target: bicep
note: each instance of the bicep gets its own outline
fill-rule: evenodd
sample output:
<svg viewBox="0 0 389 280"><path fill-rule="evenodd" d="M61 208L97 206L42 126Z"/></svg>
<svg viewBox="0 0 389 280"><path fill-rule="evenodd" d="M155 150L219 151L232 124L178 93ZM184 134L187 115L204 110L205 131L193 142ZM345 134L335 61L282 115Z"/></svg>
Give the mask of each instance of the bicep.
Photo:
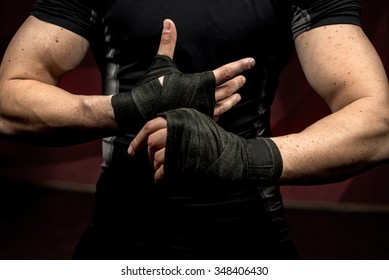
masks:
<svg viewBox="0 0 389 280"><path fill-rule="evenodd" d="M4 55L2 64L1 75L1 80L4 81L18 79L26 80L27 79L34 80L49 84L56 84L61 76L77 67L83 59L89 47L88 41L80 36L70 31L63 28L40 20L31 15L21 26L11 41Z"/></svg>
<svg viewBox="0 0 389 280"><path fill-rule="evenodd" d="M368 97L372 97L378 100L383 100L387 101L388 83L384 68L378 55L363 31L359 26L349 24L328 25L316 28L301 34L295 40L296 49L304 72L310 85L328 104L332 111L336 111L361 98Z"/></svg>

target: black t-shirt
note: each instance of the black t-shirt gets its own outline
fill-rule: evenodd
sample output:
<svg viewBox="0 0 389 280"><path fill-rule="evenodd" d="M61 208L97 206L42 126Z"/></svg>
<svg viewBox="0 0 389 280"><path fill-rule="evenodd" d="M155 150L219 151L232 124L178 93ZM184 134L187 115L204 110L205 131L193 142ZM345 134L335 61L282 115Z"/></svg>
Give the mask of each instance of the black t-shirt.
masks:
<svg viewBox="0 0 389 280"><path fill-rule="evenodd" d="M359 1L351 0L165 0L115 0L107 1L85 0L38 0L31 14L40 19L66 28L86 38L89 42L102 75L103 85L103 94L114 94L130 90L142 76L156 54L159 44L163 20L170 17L176 24L178 37L174 60L181 71L189 73L211 70L231 61L250 56L256 58L256 67L244 73L248 81L240 91L242 99L234 108L224 114L218 123L227 130L247 138L270 134L270 108L278 83L278 78L293 49L293 39L303 32L322 25L343 23L360 25L359 12ZM95 232L103 232L100 237L94 235L93 240L98 240L101 257L118 257L131 258L135 248L143 247L135 258L156 256L147 252L151 247L153 252L175 251L170 257L184 256L209 259L212 254L218 258L290 258L293 250L288 247L288 232L279 191L275 188L266 194L266 200L260 200L258 192L267 192L263 190L233 189L227 193L225 186L207 186L195 185L191 191L190 182L179 187L177 192L166 186L154 185L152 169L146 160L130 158L127 154L128 139L112 137L104 140L103 151L105 168L97 185L97 201L92 224ZM283 240L283 246L276 245Z"/></svg>
<svg viewBox="0 0 389 280"><path fill-rule="evenodd" d="M245 137L253 137L260 134L269 134L270 107L277 84L279 75L293 47L292 39L302 32L321 25L340 23L360 24L359 15L359 1L351 0L246 0L191 1L171 0L158 1L152 0L135 1L127 0L96 1L88 0L38 0L32 12L38 18L67 28L89 40L103 77L105 95L130 90L148 67L158 48L163 19L170 18L175 22L178 30L178 40L174 59L180 70L187 73L211 70L221 65L243 57L252 56L258 61L256 68L244 74L249 78L241 92L243 99L238 105L223 116L219 123L226 129Z"/></svg>

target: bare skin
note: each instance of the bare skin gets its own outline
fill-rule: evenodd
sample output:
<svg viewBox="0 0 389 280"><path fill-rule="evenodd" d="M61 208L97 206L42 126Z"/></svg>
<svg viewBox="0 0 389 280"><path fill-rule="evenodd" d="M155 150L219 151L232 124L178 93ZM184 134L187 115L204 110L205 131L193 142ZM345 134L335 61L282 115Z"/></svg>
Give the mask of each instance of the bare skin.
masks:
<svg viewBox="0 0 389 280"><path fill-rule="evenodd" d="M108 136L115 135L118 131L111 103L111 96L76 94L65 91L57 86L62 76L79 66L88 51L89 45L87 40L72 32L52 24L44 22L30 16L23 24L12 39L4 55L0 70L0 137L44 145L55 146L65 146L93 140ZM253 67L256 62L251 58L244 58L213 70L217 87L215 93L216 104L214 114L216 119L224 112L228 110L240 101L240 95L236 92L245 84L245 79L240 73ZM158 54L167 55L173 58L177 32L174 23L170 20L165 20Z"/></svg>
<svg viewBox="0 0 389 280"><path fill-rule="evenodd" d="M314 90L325 100L332 112L330 115L316 122L299 133L272 138L280 150L283 160L283 170L280 180L280 184L316 184L340 181L389 160L389 93L388 80L380 58L361 28L353 25L330 25L311 30L302 34L296 38L295 43L300 62L308 81ZM132 155L147 146L149 153L149 157L155 169L155 180L159 182L164 180L164 161L167 130L166 120L159 117L147 123L130 145L128 152Z"/></svg>

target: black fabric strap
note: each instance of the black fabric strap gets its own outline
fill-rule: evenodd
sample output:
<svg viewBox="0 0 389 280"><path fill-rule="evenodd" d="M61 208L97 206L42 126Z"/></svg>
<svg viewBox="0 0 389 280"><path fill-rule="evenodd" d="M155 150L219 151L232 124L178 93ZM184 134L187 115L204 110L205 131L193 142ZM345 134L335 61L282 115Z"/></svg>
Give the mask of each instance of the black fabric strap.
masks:
<svg viewBox="0 0 389 280"><path fill-rule="evenodd" d="M165 175L168 180L178 180L199 179L214 180L231 184L267 185L275 184L281 175L282 169L282 159L277 147L270 139L263 138L247 140L232 133L227 132L209 117L198 111L191 109L178 109L163 113L161 116L167 118L168 128L164 169Z"/></svg>
<svg viewBox="0 0 389 280"><path fill-rule="evenodd" d="M257 138L255 139L248 139L247 142L248 171L247 178L255 183L257 182L261 184L269 182L276 182L281 175L283 166L282 162L282 158L278 148L272 140L268 138Z"/></svg>
<svg viewBox="0 0 389 280"><path fill-rule="evenodd" d="M183 74L177 68L172 59L166 56L157 55L152 64L145 74L144 78L139 82L131 92L120 93L112 96L112 105L118 126L125 131L130 132L136 132L149 120L155 117L160 113L177 108L194 108L212 117L215 104L215 92L216 84L214 75L212 71L192 74ZM159 77L164 77L163 86L160 85Z"/></svg>
<svg viewBox="0 0 389 280"><path fill-rule="evenodd" d="M119 128L126 132L134 132L134 133L140 129L145 120L142 114L137 107L132 95L130 91L125 93L122 93L112 96L111 100L111 104L114 111L115 119Z"/></svg>

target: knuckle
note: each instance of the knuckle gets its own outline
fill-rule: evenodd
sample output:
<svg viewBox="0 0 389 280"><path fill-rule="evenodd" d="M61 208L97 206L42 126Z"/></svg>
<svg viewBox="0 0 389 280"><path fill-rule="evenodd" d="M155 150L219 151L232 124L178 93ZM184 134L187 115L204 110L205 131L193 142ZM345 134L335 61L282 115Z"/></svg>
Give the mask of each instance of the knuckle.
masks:
<svg viewBox="0 0 389 280"><path fill-rule="evenodd" d="M239 76L241 77L238 79L239 88L243 86L245 84L246 80L247 79L243 76Z"/></svg>
<svg viewBox="0 0 389 280"><path fill-rule="evenodd" d="M224 80L228 80L232 78L233 76L233 72L231 68L230 67L226 67L226 69L225 67L221 73L221 75Z"/></svg>
<svg viewBox="0 0 389 280"><path fill-rule="evenodd" d="M157 141L155 136L153 134L149 136L147 140L147 145L151 148L149 149L153 149L156 145L156 141Z"/></svg>
<svg viewBox="0 0 389 280"><path fill-rule="evenodd" d="M146 123L143 128L146 134L150 134L150 133L152 130L153 124L152 120L147 122Z"/></svg>

